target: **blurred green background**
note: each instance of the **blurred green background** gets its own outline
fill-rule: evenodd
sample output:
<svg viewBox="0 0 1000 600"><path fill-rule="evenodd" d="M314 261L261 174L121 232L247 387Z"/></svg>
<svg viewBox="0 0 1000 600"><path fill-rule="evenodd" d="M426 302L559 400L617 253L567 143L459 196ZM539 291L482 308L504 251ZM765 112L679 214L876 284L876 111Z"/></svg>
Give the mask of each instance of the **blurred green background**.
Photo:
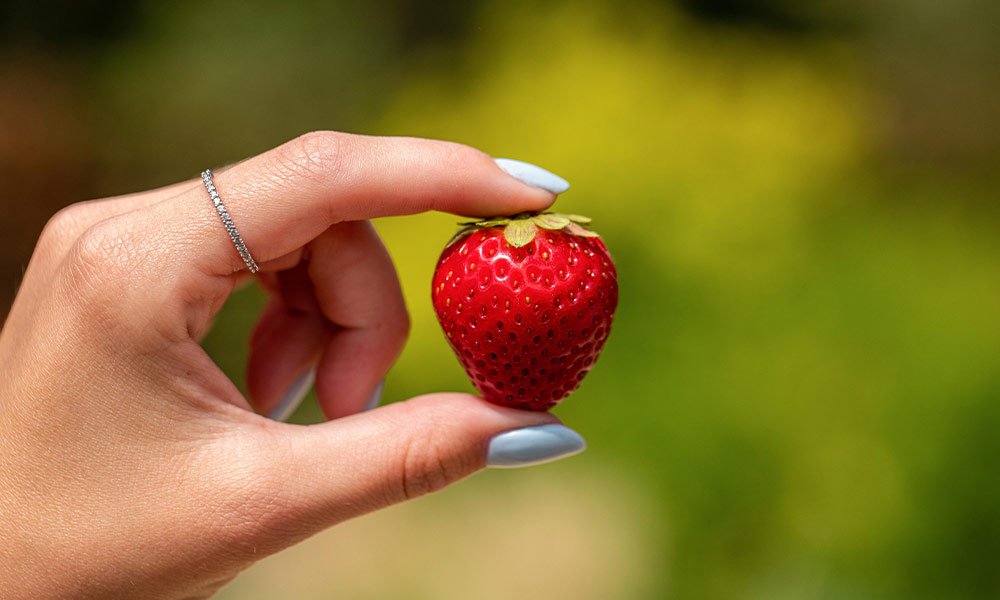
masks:
<svg viewBox="0 0 1000 600"><path fill-rule="evenodd" d="M531 470L484 473L440 494L342 525L250 569L221 594L221 598L373 598L1000 599L1000 85L1000 4L987 0L926 1L681 0L284 2L205 0L198 2L28 2L0 5L0 314L5 313L47 216L72 201L155 187L249 156L312 129L444 138L545 166L573 183L556 208L592 216L618 264L622 303L605 353L578 393L554 412L589 439L585 455ZM471 390L433 318L428 295L432 268L457 219L446 214L377 221L399 270L414 322L411 340L387 381L388 402L435 390ZM233 295L204 344L235 382L242 384L245 340L263 297L252 287ZM302 423L320 418L309 402L294 417Z"/></svg>

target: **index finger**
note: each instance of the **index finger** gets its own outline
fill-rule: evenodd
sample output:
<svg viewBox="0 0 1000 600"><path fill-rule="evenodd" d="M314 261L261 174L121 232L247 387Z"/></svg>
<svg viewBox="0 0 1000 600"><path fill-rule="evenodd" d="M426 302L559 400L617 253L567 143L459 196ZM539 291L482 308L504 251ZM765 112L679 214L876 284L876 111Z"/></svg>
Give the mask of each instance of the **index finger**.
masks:
<svg viewBox="0 0 1000 600"><path fill-rule="evenodd" d="M258 263L280 257L305 245L334 223L435 210L470 216L510 215L523 211L546 209L555 199L553 192L521 182L503 171L488 154L461 144L416 138L360 136L333 132L314 132L300 137L277 148L236 165L215 176L216 187L251 254ZM152 207L150 216L167 239L157 241L159 249L170 249L184 265L200 267L200 271L221 276L246 268L221 224L205 189L199 184L187 191ZM168 239L173 234L184 239Z"/></svg>

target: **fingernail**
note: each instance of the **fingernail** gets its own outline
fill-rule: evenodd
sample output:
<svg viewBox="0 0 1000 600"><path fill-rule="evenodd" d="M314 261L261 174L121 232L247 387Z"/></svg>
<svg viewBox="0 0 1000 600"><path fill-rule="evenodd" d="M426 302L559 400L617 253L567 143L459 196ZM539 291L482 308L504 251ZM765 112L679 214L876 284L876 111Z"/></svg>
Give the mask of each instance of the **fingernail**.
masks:
<svg viewBox="0 0 1000 600"><path fill-rule="evenodd" d="M362 412L369 411L379 406L380 404L385 383L384 377L375 387L372 393L362 409Z"/></svg>
<svg viewBox="0 0 1000 600"><path fill-rule="evenodd" d="M535 186L555 194L560 194L569 189L570 185L566 180L542 168L526 162L498 157L495 161L500 168L513 177L529 185Z"/></svg>
<svg viewBox="0 0 1000 600"><path fill-rule="evenodd" d="M284 421L290 417L301 403L314 383L315 375L315 366L304 373L291 385L282 398L281 402L270 412L269 418L279 421Z"/></svg>
<svg viewBox="0 0 1000 600"><path fill-rule="evenodd" d="M586 442L578 433L562 425L544 425L513 430L496 435L491 440L488 447L487 466L494 468L513 468L540 464L580 453L586 448Z"/></svg>

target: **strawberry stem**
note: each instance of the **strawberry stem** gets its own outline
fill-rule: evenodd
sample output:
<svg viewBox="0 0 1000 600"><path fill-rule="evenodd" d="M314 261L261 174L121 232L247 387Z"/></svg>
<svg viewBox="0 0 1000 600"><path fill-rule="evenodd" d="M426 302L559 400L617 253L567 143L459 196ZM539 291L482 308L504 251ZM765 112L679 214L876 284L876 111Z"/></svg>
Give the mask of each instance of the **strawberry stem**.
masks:
<svg viewBox="0 0 1000 600"><path fill-rule="evenodd" d="M509 244L516 248L522 247L530 243L537 234L539 229L554 230L560 230L572 235L584 237L598 237L597 233L582 226L590 223L592 219L580 215L549 212L524 212L508 217L498 217L459 223L461 228L447 244L449 246L466 235L478 230L494 227L504 227L504 237Z"/></svg>

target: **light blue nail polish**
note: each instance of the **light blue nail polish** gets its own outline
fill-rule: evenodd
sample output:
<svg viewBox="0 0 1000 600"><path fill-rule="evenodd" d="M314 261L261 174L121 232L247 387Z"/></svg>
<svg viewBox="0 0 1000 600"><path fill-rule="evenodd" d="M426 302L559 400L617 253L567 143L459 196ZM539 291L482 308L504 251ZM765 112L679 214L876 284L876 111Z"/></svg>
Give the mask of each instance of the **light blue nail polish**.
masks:
<svg viewBox="0 0 1000 600"><path fill-rule="evenodd" d="M555 194L560 194L569 189L570 185L566 180L538 166L526 162L510 159L498 158L494 161L500 168L513 177L529 185L535 186Z"/></svg>
<svg viewBox="0 0 1000 600"><path fill-rule="evenodd" d="M281 402L269 413L269 418L279 421L285 421L292 415L308 393L314 382L315 378L315 366L304 373L291 385L282 398Z"/></svg>
<svg viewBox="0 0 1000 600"><path fill-rule="evenodd" d="M586 448L586 442L578 433L562 425L544 425L513 430L496 435L489 441L487 460L487 466L494 468L513 468L539 464L580 453Z"/></svg>
<svg viewBox="0 0 1000 600"><path fill-rule="evenodd" d="M385 383L384 377L376 386L362 409L362 412L371 410L379 406L380 404Z"/></svg>

